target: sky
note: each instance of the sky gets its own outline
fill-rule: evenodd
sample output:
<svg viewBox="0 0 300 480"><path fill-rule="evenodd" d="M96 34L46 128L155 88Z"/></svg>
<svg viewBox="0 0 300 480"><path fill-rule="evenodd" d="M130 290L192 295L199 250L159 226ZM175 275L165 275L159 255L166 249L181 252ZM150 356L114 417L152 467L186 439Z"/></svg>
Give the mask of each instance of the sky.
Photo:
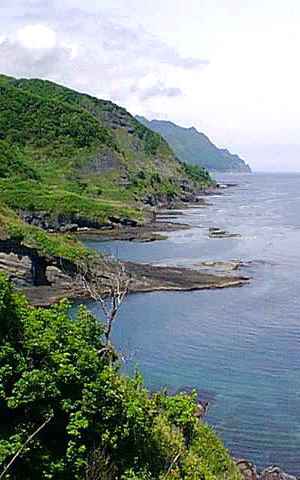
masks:
<svg viewBox="0 0 300 480"><path fill-rule="evenodd" d="M172 121L186 127L194 126L208 135L218 146L227 148L243 157L255 170L276 171L300 171L300 0L0 0L0 72L19 77L36 77L48 79L114 102L126 107L132 113Z"/></svg>

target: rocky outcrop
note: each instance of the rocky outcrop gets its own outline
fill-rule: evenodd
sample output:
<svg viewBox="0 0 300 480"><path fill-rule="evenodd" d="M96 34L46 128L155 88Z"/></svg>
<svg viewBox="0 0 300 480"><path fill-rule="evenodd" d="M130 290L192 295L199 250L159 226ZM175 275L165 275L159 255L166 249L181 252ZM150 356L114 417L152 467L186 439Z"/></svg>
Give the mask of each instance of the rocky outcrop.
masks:
<svg viewBox="0 0 300 480"><path fill-rule="evenodd" d="M236 460L236 465L237 465L244 480L258 480L258 476L256 466L252 463L245 459L240 459Z"/></svg>
<svg viewBox="0 0 300 480"><path fill-rule="evenodd" d="M279 467L274 465L266 468L259 474L255 465L249 461L245 459L237 459L235 461L241 473L244 480L297 480L297 477L290 475L286 473Z"/></svg>
<svg viewBox="0 0 300 480"><path fill-rule="evenodd" d="M74 275L76 268L75 264L65 258L52 256L51 258L40 254L36 248L25 245L20 241L9 239L5 240L0 240L0 254L10 255L14 255L20 258L27 257L30 262L30 272L27 276L35 287L42 286L49 286L51 283L47 276L47 268L50 266L54 266L70 275Z"/></svg>
<svg viewBox="0 0 300 480"><path fill-rule="evenodd" d="M197 191L193 190L189 183L185 184L184 182L179 185L181 193L175 196L171 194L149 193L145 195L143 199L143 203L147 206L154 207L161 209L168 208L173 209L171 208L185 207L186 204L197 204L203 203L203 199L198 196L203 195L209 195L209 189ZM216 187L212 187L212 191L216 192Z"/></svg>
<svg viewBox="0 0 300 480"><path fill-rule="evenodd" d="M205 261L201 262L198 264L199 266L209 270L225 272L236 271L245 266L246 264L244 263L240 260L232 260L228 261Z"/></svg>
<svg viewBox="0 0 300 480"><path fill-rule="evenodd" d="M119 225L136 227L139 223L133 219L125 218L114 216L109 217L108 221L104 223L99 221L90 219L77 214L71 215L62 215L52 216L47 213L42 211L37 212L33 212L26 210L24 210L19 212L22 219L27 223L41 228L50 232L61 232L59 233L77 232L82 230L93 229L91 230L113 229L114 227Z"/></svg>
<svg viewBox="0 0 300 480"><path fill-rule="evenodd" d="M62 298L78 299L87 297L87 290L77 284L76 277L77 267L62 259L39 257L34 249L23 247L18 244L12 244L4 246L4 242L0 242L0 270L5 271L13 280L18 287L25 291L32 304L45 306L56 302ZM160 291L185 291L209 289L218 289L243 286L248 283L248 278L234 275L214 275L186 268L159 266L129 262L123 262L126 274L130 280L129 293ZM113 277L117 263L99 259L98 269L99 277L103 278L103 293L107 292L107 283L105 279Z"/></svg>
<svg viewBox="0 0 300 480"><path fill-rule="evenodd" d="M210 229L209 227L209 238L230 238L241 237L241 235L239 234L227 232L227 231L220 228L215 227L211 227Z"/></svg>
<svg viewBox="0 0 300 480"><path fill-rule="evenodd" d="M259 475L259 480L296 480L296 477L288 474L283 471L280 467L276 466L270 466L261 472L260 477Z"/></svg>

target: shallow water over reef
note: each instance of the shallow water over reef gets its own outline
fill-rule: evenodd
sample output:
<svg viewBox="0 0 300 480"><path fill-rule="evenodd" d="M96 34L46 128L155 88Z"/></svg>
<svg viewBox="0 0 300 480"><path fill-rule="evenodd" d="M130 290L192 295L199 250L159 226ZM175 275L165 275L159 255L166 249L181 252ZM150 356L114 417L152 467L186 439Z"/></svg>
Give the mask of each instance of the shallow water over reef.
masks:
<svg viewBox="0 0 300 480"><path fill-rule="evenodd" d="M241 288L195 292L135 294L127 299L114 332L114 341L128 357L126 368L132 372L136 366L142 371L148 387L155 389L166 385L171 391L194 387L211 401L208 417L234 455L246 457L261 467L274 463L278 464L288 472L300 475L300 174L246 174L221 176L222 181L239 184L224 191L222 196L207 197L210 207L199 209L188 209L178 220L192 225L192 229L171 233L168 240L146 244L131 242L86 242L92 247L110 252L123 259L145 262L191 266L205 260L227 260L240 259L248 264L240 272L252 277L251 283ZM208 237L208 227L220 227L232 233L240 233L241 237L221 239Z"/></svg>

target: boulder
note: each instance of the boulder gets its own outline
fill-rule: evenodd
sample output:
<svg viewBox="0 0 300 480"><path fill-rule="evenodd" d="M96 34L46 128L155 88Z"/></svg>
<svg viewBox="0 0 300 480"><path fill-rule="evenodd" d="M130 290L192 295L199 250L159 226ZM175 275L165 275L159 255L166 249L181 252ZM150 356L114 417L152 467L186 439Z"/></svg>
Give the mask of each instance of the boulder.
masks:
<svg viewBox="0 0 300 480"><path fill-rule="evenodd" d="M297 477L288 474L283 471L280 467L273 465L263 470L260 475L259 480L297 480Z"/></svg>
<svg viewBox="0 0 300 480"><path fill-rule="evenodd" d="M204 401L203 402L199 402L197 405L197 407L194 415L200 420L206 415L209 403L210 402Z"/></svg>
<svg viewBox="0 0 300 480"><path fill-rule="evenodd" d="M78 224L68 224L60 226L59 230L61 233L72 232L76 232L78 229Z"/></svg>
<svg viewBox="0 0 300 480"><path fill-rule="evenodd" d="M210 269L222 271L235 271L239 270L242 266L244 266L240 260L232 260L228 261L204 261L199 264L199 265L208 269Z"/></svg>
<svg viewBox="0 0 300 480"><path fill-rule="evenodd" d="M259 478L257 473L256 466L252 463L245 459L238 459L237 461L236 459L236 464L239 469L242 476L244 480L258 480L258 478Z"/></svg>

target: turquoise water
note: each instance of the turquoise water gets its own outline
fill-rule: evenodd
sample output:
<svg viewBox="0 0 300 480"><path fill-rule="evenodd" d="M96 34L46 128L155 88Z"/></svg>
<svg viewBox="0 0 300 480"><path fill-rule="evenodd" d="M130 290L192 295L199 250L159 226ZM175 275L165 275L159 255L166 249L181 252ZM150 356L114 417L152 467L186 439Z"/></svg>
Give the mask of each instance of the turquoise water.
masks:
<svg viewBox="0 0 300 480"><path fill-rule="evenodd" d="M107 251L124 259L165 264L193 265L202 260L225 260L240 259L250 263L241 271L252 278L250 285L240 288L215 291L137 294L128 297L114 331L114 341L127 357L125 368L131 372L137 366L143 373L148 386L153 389L167 386L171 391L194 387L210 400L208 420L222 436L226 445L234 455L248 458L255 462L260 468L273 463L279 464L290 473L300 474L300 220L300 175L258 174L221 177L226 181L239 183L237 187L226 190L222 196L209 197L210 206L205 209L188 210L179 220L192 224L192 230L171 233L168 240L148 244L129 242L88 242L94 248ZM216 226L241 235L241 238L223 239L208 239L208 228ZM90 308L96 311L96 306L90 303Z"/></svg>

